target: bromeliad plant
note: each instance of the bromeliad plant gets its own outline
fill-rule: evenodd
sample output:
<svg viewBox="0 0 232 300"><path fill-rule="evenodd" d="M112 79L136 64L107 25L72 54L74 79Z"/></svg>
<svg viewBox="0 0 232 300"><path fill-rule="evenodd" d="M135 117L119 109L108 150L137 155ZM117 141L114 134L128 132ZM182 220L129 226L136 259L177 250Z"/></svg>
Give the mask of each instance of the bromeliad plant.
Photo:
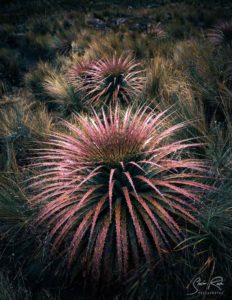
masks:
<svg viewBox="0 0 232 300"><path fill-rule="evenodd" d="M226 46L230 48L232 48L232 22L224 22L220 24L219 24L209 31L208 36L210 41L216 46Z"/></svg>
<svg viewBox="0 0 232 300"><path fill-rule="evenodd" d="M158 40L163 40L167 38L167 34L160 23L159 23L154 26L150 26L148 29L148 34L149 34L153 37L154 37Z"/></svg>
<svg viewBox="0 0 232 300"><path fill-rule="evenodd" d="M166 128L167 111L156 115L147 109L139 109L134 112L130 107L123 114L117 106L114 112L111 108L108 118L103 109L101 118L95 113L91 119L81 116L77 117L78 126L65 122L71 134L63 133L54 133L44 149L38 149L38 161L33 166L39 168L41 173L35 177L29 188L34 188L36 192L30 203L41 205L41 210L37 219L38 224L46 223L51 228L50 237L53 242L53 250L57 249L63 244L70 264L76 260L85 262L88 269L96 279L111 267L121 275L126 274L131 265L137 265L144 257L149 264L156 255L165 253L182 240L183 234L181 228L185 223L200 224L195 216L201 206L201 196L203 192L212 189L207 185L199 181L207 169L204 161L187 158L181 158L180 154L189 148L198 147L200 143L190 143L186 140L173 140L174 133L187 125L182 123Z"/></svg>
<svg viewBox="0 0 232 300"><path fill-rule="evenodd" d="M142 92L145 83L144 70L142 70L140 63L136 62L129 56L125 57L121 56L119 57L113 56L113 58L101 59L88 64L78 64L71 69L68 73L69 78L74 87L84 95L84 100L94 106L100 106L104 103L109 105L109 103L114 105L120 102L123 104L130 104L132 98L137 98Z"/></svg>

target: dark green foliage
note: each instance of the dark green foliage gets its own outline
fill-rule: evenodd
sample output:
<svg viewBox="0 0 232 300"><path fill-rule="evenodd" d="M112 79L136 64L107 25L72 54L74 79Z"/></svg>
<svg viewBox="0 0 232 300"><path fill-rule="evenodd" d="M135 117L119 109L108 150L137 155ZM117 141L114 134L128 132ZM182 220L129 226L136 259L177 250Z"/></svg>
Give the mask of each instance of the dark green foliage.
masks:
<svg viewBox="0 0 232 300"><path fill-rule="evenodd" d="M22 71L25 70L25 63L23 59L18 51L7 48L1 48L0 51L0 76L1 80L7 84L16 85L16 86L20 85L21 75L22 77Z"/></svg>
<svg viewBox="0 0 232 300"><path fill-rule="evenodd" d="M17 277L12 284L12 280L8 277L7 272L2 272L1 270L0 277L0 294L1 300L29 300L31 299L31 295L30 291L27 290L24 284L23 278Z"/></svg>
<svg viewBox="0 0 232 300"><path fill-rule="evenodd" d="M47 75L48 76L49 76L51 72L51 70L48 64L44 63L40 63L37 67L26 75L25 80L25 84L28 90L31 91L35 99L45 101L49 99L49 97L45 91L43 86L43 82Z"/></svg>

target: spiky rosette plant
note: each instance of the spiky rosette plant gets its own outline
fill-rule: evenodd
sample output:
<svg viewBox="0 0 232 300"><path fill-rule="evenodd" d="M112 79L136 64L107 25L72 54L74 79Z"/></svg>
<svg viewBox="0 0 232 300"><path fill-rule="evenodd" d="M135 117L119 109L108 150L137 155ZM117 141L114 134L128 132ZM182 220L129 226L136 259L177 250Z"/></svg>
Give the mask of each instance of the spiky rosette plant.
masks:
<svg viewBox="0 0 232 300"><path fill-rule="evenodd" d="M150 26L148 29L148 33L154 37L159 40L162 40L166 38L167 37L167 33L165 31L162 27L161 23L159 23L154 26Z"/></svg>
<svg viewBox="0 0 232 300"><path fill-rule="evenodd" d="M71 133L54 133L44 149L37 149L38 159L32 167L39 167L41 173L36 176L30 186L37 191L31 200L32 204L41 205L41 210L37 219L38 224L45 223L51 230L49 234L53 244L53 250L58 249L62 244L68 255L69 264L73 263L76 259L87 264L87 268L95 278L108 271L113 269L120 275L126 274L131 265L136 265L145 258L147 262L152 263L154 257L167 251L182 239L183 235L181 228L187 222L197 225L198 221L194 215L198 210L202 193L211 187L199 181L206 170L205 163L196 159L180 158L180 154L189 148L199 146L198 143L190 143L185 140L170 141L176 131L184 127L183 123L166 128L166 112L157 114L140 109L133 113L131 108L122 113L116 106L115 111L110 110L108 118L102 111L102 119L95 112L92 118L88 118L81 116L77 117L78 127L67 122L65 124Z"/></svg>
<svg viewBox="0 0 232 300"><path fill-rule="evenodd" d="M226 46L230 48L232 48L232 22L224 22L214 27L213 29L209 30L208 36L211 43L215 45L216 46Z"/></svg>
<svg viewBox="0 0 232 300"><path fill-rule="evenodd" d="M82 65L80 64L73 68L69 73L69 77L72 83L76 88L77 90L81 91L84 96L84 100L94 106L99 106L103 104L115 104L119 102L123 104L129 104L132 98L137 98L141 93L143 89L145 81L144 72L141 67L140 63L136 62L129 56L126 57L122 56L118 57L114 56L111 58L103 59L95 61L90 65Z"/></svg>

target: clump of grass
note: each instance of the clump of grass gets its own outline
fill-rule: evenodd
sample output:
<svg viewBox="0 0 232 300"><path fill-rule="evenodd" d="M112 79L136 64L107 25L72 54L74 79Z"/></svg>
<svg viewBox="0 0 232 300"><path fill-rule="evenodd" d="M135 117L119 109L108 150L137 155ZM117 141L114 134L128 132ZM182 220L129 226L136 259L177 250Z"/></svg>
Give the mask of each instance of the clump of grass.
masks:
<svg viewBox="0 0 232 300"><path fill-rule="evenodd" d="M56 68L46 63L40 63L36 69L27 74L25 79L25 83L32 93L34 99L37 99L47 104L49 110L58 111L65 115L73 110L77 110L78 111L81 107L80 97L73 87L66 78L65 73L63 69L65 66L61 58L57 59Z"/></svg>
<svg viewBox="0 0 232 300"><path fill-rule="evenodd" d="M150 62L147 73L148 74L148 78L145 93L148 99L151 99L156 98L158 102L160 100L159 99L163 93L164 87L170 80L170 76L172 75L172 65L170 61L159 55L153 58Z"/></svg>
<svg viewBox="0 0 232 300"><path fill-rule="evenodd" d="M58 74L53 74L55 75L50 75L44 78L43 82L42 84L45 91L50 98L50 102L60 105L63 109L67 110L72 108L73 107L77 109L80 105L80 100L79 96L75 91L75 90L72 85L71 85L67 82L63 76L59 76Z"/></svg>
<svg viewBox="0 0 232 300"><path fill-rule="evenodd" d="M32 299L60 299L58 293L51 294L49 280L52 280L52 276L47 274L48 270L53 263L51 259L49 260L46 254L46 243L42 243L38 238L37 233L31 224L34 217L34 213L28 205L28 199L22 188L22 184L18 183L22 181L21 175L15 173L10 175L9 172L0 174L0 232L1 240L0 249L1 253L0 262L2 268L0 274L0 298L5 300ZM53 272L56 266L53 265Z"/></svg>
<svg viewBox="0 0 232 300"><path fill-rule="evenodd" d="M123 55L128 53L132 53L136 59L146 59L152 56L154 52L158 52L162 49L165 53L171 51L169 40L167 39L160 40L155 38L151 39L149 34L145 33L131 32L125 31L127 32L118 32L107 34L101 34L97 33L96 39L91 40L87 46L84 58L88 60L103 59L111 57L116 53L118 56Z"/></svg>
<svg viewBox="0 0 232 300"><path fill-rule="evenodd" d="M213 122L209 130L205 139L207 139L206 155L209 157L212 162L212 166L215 174L218 180L223 180L231 178L231 169L232 149L231 138L232 133L231 120L226 117L225 123L219 122ZM227 116L227 113L224 114Z"/></svg>
<svg viewBox="0 0 232 300"><path fill-rule="evenodd" d="M213 193L206 201L208 205L201 216L201 220L202 226L200 231L196 232L191 230L189 233L189 237L179 245L178 249L189 248L194 248L198 257L198 261L202 263L199 267L198 274L208 273L208 277L216 275L224 277L224 280L230 281L232 277L231 268L232 260L231 251L231 220L232 216L231 209L232 211L230 196L231 186L228 181L221 185L217 192ZM229 290L225 285L224 293L227 294Z"/></svg>
<svg viewBox="0 0 232 300"><path fill-rule="evenodd" d="M25 77L25 85L27 89L31 92L34 98L43 101L45 101L49 99L49 97L44 89L43 84L43 82L46 76L51 76L53 75L53 71L50 65L47 63L40 62L36 67L36 68L27 73Z"/></svg>
<svg viewBox="0 0 232 300"><path fill-rule="evenodd" d="M204 112L208 125L215 117L217 121L221 121L223 118L223 114L221 106L218 100L220 97L220 85L224 80L225 75L224 68L224 63L225 57L223 53L219 54L215 54L212 48L204 39L199 46L196 41L191 41L179 43L176 48L174 53L174 57L175 63L178 67L179 70L182 70L190 85L193 94L197 101L203 104Z"/></svg>
<svg viewBox="0 0 232 300"><path fill-rule="evenodd" d="M84 57L87 60L104 59L110 57L112 57L116 52L119 56L124 52L123 37L120 33L116 33L104 34L96 33L96 38L92 40L91 41L88 45L88 47Z"/></svg>
<svg viewBox="0 0 232 300"><path fill-rule="evenodd" d="M220 179L218 189L212 193L208 194L204 201L206 205L200 216L201 227L197 230L189 227L186 231L186 239L179 244L168 258L161 259L157 258L153 265L150 269L143 263L139 268L131 272L129 279L125 282L126 293L130 298L153 299L157 299L157 295L160 297L168 296L169 297L185 297L187 293L194 292L191 283L198 277L203 279L208 283L216 276L221 276L223 279L223 285L221 290L223 291L223 297L229 297L230 293L230 285L225 284L231 281L232 276L231 269L232 260L231 249L231 233L232 229L231 225L232 211L230 196L231 192L231 183L227 180L222 183ZM156 284L154 287L154 280Z"/></svg>
<svg viewBox="0 0 232 300"><path fill-rule="evenodd" d="M52 122L52 117L48 116L47 112L43 105L36 105L25 100L24 95L18 95L18 97L10 98L5 98L4 102L0 102L1 106L0 116L2 124L0 131L1 163L2 161L1 169L18 171L18 168L28 164L28 156L30 151L29 149L37 140L42 138L42 132L49 132L53 125Z"/></svg>

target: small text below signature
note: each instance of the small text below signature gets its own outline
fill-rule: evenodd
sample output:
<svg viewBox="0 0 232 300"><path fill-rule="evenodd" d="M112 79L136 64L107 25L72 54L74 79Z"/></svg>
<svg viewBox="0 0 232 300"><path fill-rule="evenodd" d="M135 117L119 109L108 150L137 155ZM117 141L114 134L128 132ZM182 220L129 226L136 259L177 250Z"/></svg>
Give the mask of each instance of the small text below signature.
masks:
<svg viewBox="0 0 232 300"><path fill-rule="evenodd" d="M224 284L222 276L215 276L209 281L202 280L201 277L197 277L192 281L191 285L193 290L192 292L187 294L188 295L194 295L198 293L207 293L213 290L216 292L217 291L220 293L222 293L222 289ZM190 284L188 287L189 288Z"/></svg>

